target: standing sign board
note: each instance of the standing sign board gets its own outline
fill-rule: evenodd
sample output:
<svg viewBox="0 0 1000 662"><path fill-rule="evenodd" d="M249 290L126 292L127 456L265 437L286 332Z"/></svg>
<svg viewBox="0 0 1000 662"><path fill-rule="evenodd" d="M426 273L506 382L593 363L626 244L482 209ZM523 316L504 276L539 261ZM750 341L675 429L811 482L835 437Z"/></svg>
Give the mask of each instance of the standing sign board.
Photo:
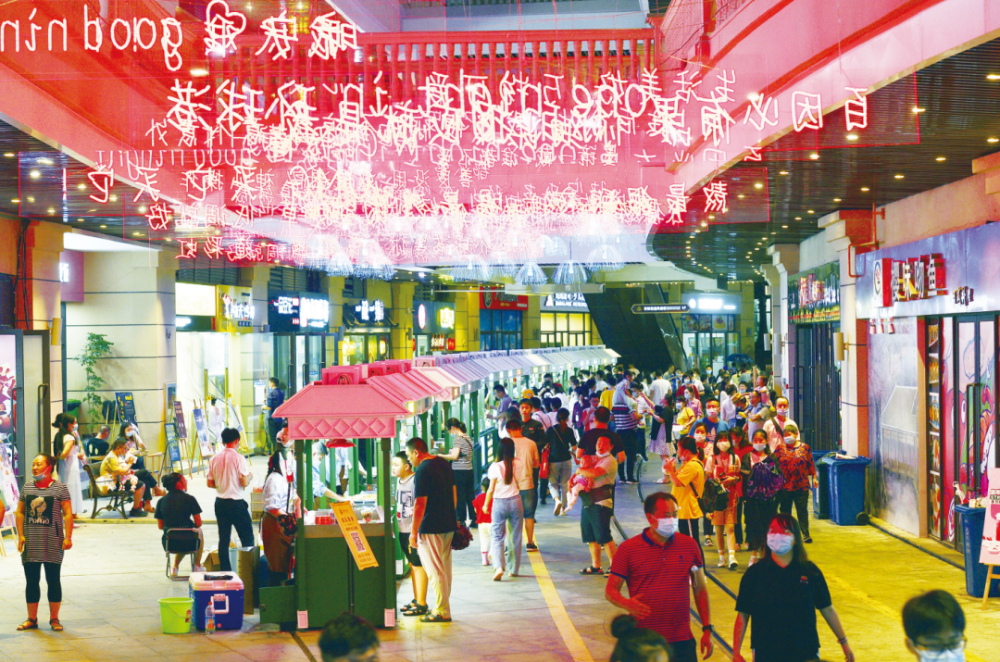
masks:
<svg viewBox="0 0 1000 662"><path fill-rule="evenodd" d="M175 463L181 463L182 457L177 437L177 429L176 424L165 423L165 431L167 452L171 465Z"/></svg>
<svg viewBox="0 0 1000 662"><path fill-rule="evenodd" d="M1000 577L1000 468L989 468L987 473L988 483L988 492L986 500L986 509L982 544L979 562L983 565L988 566L988 570L983 600L984 609L990 593L991 582L995 579Z"/></svg>
<svg viewBox="0 0 1000 662"><path fill-rule="evenodd" d="M177 438L183 439L187 439L188 434L182 404L179 400L175 400L173 403Z"/></svg>
<svg viewBox="0 0 1000 662"><path fill-rule="evenodd" d="M138 428L136 417L135 403L131 392L116 392L115 395L117 403L119 419L123 423L127 422Z"/></svg>
<svg viewBox="0 0 1000 662"><path fill-rule="evenodd" d="M357 565L360 570L378 566L377 559L371 550L367 540L355 515L352 504L347 502L333 503L332 508L338 524Z"/></svg>
<svg viewBox="0 0 1000 662"><path fill-rule="evenodd" d="M206 460L214 455L215 451L209 436L208 429L203 410L199 408L194 408L192 414L202 458Z"/></svg>

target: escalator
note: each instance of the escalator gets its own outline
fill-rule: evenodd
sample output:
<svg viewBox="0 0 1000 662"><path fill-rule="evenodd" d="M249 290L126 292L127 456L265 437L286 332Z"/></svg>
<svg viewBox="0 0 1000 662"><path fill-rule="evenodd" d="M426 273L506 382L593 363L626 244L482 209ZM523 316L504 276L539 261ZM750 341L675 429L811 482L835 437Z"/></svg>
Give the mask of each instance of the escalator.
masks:
<svg viewBox="0 0 1000 662"><path fill-rule="evenodd" d="M661 371L672 365L682 368L686 363L680 337L670 315L646 314L633 314L632 304L665 302L658 284L653 283L640 287L607 288L601 294L585 294L587 303L593 320L605 345L619 353L624 366L631 364L643 371Z"/></svg>

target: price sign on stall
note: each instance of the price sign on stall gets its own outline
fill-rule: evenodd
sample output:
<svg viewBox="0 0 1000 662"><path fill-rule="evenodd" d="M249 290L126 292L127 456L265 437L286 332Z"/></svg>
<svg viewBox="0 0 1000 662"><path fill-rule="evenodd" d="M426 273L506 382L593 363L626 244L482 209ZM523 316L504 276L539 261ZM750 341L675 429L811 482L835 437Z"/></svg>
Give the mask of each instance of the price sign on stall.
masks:
<svg viewBox="0 0 1000 662"><path fill-rule="evenodd" d="M361 570L378 566L377 559L371 550L367 540L356 517L351 503L340 502L332 504L332 509L342 533L358 567Z"/></svg>

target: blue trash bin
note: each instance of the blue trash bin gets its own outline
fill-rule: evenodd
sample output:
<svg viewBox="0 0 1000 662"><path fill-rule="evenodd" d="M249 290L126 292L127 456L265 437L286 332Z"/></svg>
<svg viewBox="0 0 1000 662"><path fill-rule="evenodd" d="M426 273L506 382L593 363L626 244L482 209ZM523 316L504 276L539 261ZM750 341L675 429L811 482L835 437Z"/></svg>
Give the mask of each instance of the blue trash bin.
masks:
<svg viewBox="0 0 1000 662"><path fill-rule="evenodd" d="M829 476L829 463L820 461L834 451L824 451L812 450L813 455L817 470L818 488L812 490L813 494L813 514L815 519L829 519L830 499Z"/></svg>
<svg viewBox="0 0 1000 662"><path fill-rule="evenodd" d="M866 469L871 460L865 456L852 459L844 459L832 458L826 461L829 465L830 499L830 519L839 526L852 526L857 525L857 515L865 511L866 481Z"/></svg>
<svg viewBox="0 0 1000 662"><path fill-rule="evenodd" d="M986 510L985 508L974 508L962 505L955 505L955 513L960 519L960 527L962 531L964 543L964 558L966 578L966 591L970 596L978 598L983 597L988 567L979 563ZM995 579L991 582L990 597L1000 597L1000 579Z"/></svg>

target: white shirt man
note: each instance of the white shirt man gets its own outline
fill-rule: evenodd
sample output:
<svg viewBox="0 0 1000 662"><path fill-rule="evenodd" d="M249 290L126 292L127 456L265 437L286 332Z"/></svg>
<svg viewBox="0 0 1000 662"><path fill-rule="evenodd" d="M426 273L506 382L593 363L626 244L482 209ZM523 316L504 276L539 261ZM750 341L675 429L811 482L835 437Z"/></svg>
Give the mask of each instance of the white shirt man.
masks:
<svg viewBox="0 0 1000 662"><path fill-rule="evenodd" d="M650 388L650 399L653 401L654 405L661 405L666 397L670 395L671 391L670 382L662 376L652 381Z"/></svg>
<svg viewBox="0 0 1000 662"><path fill-rule="evenodd" d="M230 538L234 525L243 547L250 547L254 545L253 527L248 504L244 497L244 488L250 484L253 478L248 461L236 449L240 439L239 431L227 427L221 434L225 449L213 457L209 463L208 474L208 487L216 489L218 493L215 505L215 509L219 532L219 562L221 571L232 571L229 554Z"/></svg>

